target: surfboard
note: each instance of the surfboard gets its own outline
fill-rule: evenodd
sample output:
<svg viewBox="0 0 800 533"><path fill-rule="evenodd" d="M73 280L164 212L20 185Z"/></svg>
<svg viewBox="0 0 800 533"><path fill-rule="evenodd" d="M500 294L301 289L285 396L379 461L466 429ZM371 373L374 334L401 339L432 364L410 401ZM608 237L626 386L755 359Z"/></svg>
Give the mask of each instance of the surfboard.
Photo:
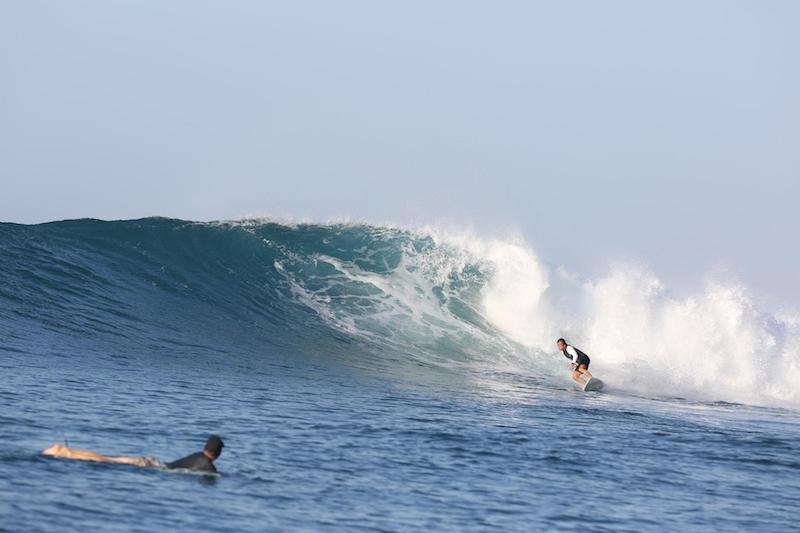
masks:
<svg viewBox="0 0 800 533"><path fill-rule="evenodd" d="M591 377L583 387L583 391L599 391L603 389L604 383L598 378Z"/></svg>

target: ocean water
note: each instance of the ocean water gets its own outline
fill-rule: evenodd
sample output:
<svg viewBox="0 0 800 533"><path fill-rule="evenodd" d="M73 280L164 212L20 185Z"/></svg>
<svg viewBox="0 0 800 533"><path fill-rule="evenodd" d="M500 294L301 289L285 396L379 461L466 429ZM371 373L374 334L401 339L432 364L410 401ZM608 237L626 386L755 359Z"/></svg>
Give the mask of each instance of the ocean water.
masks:
<svg viewBox="0 0 800 533"><path fill-rule="evenodd" d="M33 226L0 225L0 531L550 531L796 531L800 506L800 375L800 320L793 310L762 310L745 288L711 280L698 294L674 295L651 272L634 265L614 265L602 279L585 279L543 261L521 239L489 239L430 228L413 230L361 224L291 224L258 220L206 224L156 218L131 221L66 221ZM217 464L220 477L41 457L38 452L56 441L113 455L153 455L166 462L198 450L211 432L222 435L227 445ZM565 361L552 342L562 335L592 356L592 370L607 383L604 392L583 393L570 383Z"/></svg>

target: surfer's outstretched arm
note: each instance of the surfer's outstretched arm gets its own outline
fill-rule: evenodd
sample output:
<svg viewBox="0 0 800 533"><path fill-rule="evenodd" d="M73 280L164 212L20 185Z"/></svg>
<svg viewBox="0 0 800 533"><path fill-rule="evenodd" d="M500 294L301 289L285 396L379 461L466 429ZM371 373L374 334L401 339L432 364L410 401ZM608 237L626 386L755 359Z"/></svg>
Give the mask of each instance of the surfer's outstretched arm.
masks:
<svg viewBox="0 0 800 533"><path fill-rule="evenodd" d="M90 450L76 450L60 444L55 444L50 447L42 451L42 455L68 459L87 461L128 464L141 467L154 466L154 459L142 457L106 456Z"/></svg>

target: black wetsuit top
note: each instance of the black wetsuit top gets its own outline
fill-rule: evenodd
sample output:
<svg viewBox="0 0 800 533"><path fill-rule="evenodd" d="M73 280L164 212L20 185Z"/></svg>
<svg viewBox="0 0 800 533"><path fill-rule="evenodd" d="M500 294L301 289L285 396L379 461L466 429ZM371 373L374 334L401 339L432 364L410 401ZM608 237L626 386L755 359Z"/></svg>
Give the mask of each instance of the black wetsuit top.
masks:
<svg viewBox="0 0 800 533"><path fill-rule="evenodd" d="M198 471L211 472L216 473L217 470L212 461L202 452L197 452L186 457L167 464L165 468L172 469L186 469Z"/></svg>
<svg viewBox="0 0 800 533"><path fill-rule="evenodd" d="M572 347L578 355L574 361L573 356L568 353L566 349L562 351L566 358L573 362L578 366L585 365L587 369L590 363L590 359L588 355L583 352L575 347L571 345L567 345L567 348Z"/></svg>

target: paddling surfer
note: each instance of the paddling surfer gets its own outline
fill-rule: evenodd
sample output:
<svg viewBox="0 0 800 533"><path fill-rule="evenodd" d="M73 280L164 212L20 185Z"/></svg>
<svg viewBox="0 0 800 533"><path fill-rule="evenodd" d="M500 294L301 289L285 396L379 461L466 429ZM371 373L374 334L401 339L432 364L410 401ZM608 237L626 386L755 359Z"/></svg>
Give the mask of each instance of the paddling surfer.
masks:
<svg viewBox="0 0 800 533"><path fill-rule="evenodd" d="M141 467L160 467L170 469L184 469L203 472L214 473L218 472L213 462L220 456L224 443L219 436L213 435L208 438L203 450L170 463L164 464L152 457L142 457L106 456L93 451L72 449L65 445L55 444L43 451L41 455L77 460L128 464Z"/></svg>

